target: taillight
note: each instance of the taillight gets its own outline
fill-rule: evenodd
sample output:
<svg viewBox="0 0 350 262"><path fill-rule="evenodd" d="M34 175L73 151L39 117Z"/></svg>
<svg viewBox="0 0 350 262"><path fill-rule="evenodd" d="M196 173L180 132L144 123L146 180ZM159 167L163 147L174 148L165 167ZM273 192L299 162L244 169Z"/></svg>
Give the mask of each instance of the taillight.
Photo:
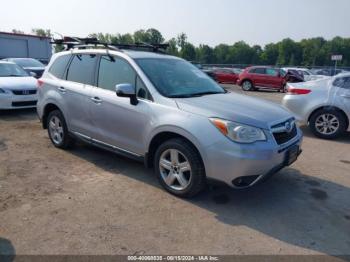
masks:
<svg viewBox="0 0 350 262"><path fill-rule="evenodd" d="M303 95L311 93L311 90L307 89L293 88L289 87L288 90L288 94L291 95Z"/></svg>
<svg viewBox="0 0 350 262"><path fill-rule="evenodd" d="M42 86L44 83L44 81L40 79L38 79L37 82L37 86L38 88L42 87Z"/></svg>

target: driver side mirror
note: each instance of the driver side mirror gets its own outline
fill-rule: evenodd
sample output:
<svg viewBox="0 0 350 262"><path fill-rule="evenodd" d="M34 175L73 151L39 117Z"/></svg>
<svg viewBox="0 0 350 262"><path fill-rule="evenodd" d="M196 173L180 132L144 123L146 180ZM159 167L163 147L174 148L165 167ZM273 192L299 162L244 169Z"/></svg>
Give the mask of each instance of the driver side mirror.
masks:
<svg viewBox="0 0 350 262"><path fill-rule="evenodd" d="M138 104L138 100L137 99L135 87L131 84L127 83L123 84L117 84L115 88L116 90L116 95L120 97L128 97L130 98L130 102L132 105L136 105Z"/></svg>

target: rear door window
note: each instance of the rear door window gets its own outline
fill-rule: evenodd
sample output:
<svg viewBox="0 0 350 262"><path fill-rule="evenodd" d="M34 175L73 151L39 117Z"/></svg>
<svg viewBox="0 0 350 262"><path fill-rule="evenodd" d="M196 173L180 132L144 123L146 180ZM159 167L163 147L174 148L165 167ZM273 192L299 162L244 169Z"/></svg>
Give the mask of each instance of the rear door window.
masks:
<svg viewBox="0 0 350 262"><path fill-rule="evenodd" d="M94 85L95 68L97 60L97 56L94 54L79 54L74 56L67 72L67 80L79 83L90 85Z"/></svg>
<svg viewBox="0 0 350 262"><path fill-rule="evenodd" d="M49 70L50 73L56 77L60 79L63 79L64 77L65 71L67 67L67 65L71 57L71 55L65 55L58 57L53 63Z"/></svg>
<svg viewBox="0 0 350 262"><path fill-rule="evenodd" d="M278 76L278 70L270 68L267 68L266 70L266 74L270 76Z"/></svg>
<svg viewBox="0 0 350 262"><path fill-rule="evenodd" d="M252 69L250 72L250 73L259 74L266 74L265 68L254 68L256 69Z"/></svg>

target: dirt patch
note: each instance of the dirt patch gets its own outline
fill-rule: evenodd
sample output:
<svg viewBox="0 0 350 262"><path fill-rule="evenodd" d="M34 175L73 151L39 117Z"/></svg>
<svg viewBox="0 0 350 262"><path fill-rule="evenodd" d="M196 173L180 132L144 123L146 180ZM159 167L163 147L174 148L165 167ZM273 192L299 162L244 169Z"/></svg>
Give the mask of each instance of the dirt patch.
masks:
<svg viewBox="0 0 350 262"><path fill-rule="evenodd" d="M4 140L2 139L0 139L0 152L3 151L7 150L7 146Z"/></svg>

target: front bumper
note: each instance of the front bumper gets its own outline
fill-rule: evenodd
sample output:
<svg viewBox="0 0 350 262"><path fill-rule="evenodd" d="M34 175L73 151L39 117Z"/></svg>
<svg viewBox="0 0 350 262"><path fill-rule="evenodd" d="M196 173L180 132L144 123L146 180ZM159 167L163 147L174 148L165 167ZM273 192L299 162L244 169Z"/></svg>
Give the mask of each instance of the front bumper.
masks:
<svg viewBox="0 0 350 262"><path fill-rule="evenodd" d="M6 94L2 94L4 95L0 95L0 109L14 109L31 108L35 108L38 99L38 95L37 94L33 95L18 95Z"/></svg>
<svg viewBox="0 0 350 262"><path fill-rule="evenodd" d="M286 155L292 147L297 146L301 149L302 142L302 131L298 128L297 134L293 139L282 145L278 145L273 139L273 137L269 137L267 142L257 142L253 144L238 144L226 139L207 148L206 151L206 164L205 166L208 179L223 182L228 185L235 188L245 188L253 186L265 180L281 169L287 166L286 159ZM301 150L296 154L300 155Z"/></svg>

